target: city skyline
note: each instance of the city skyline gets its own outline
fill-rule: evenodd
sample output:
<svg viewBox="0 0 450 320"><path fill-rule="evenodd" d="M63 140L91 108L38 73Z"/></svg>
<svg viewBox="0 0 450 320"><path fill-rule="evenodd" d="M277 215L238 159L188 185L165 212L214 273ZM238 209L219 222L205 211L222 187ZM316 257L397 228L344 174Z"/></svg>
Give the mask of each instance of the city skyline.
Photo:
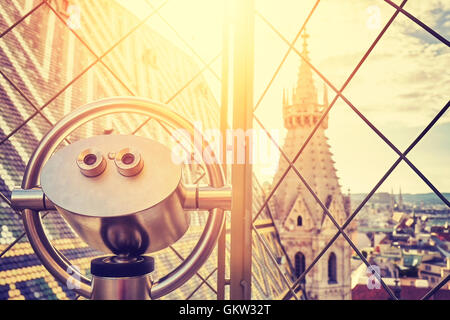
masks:
<svg viewBox="0 0 450 320"><path fill-rule="evenodd" d="M405 17L399 15L343 93L374 125L403 152L446 103L450 74L441 70L450 70L450 49ZM307 25L311 63L337 88L341 86L395 10L384 2L370 0L333 2L324 0L320 2ZM338 99L330 112L329 128L327 134L343 191L368 193L398 157L349 107L342 99ZM221 49L223 2L196 0L188 3L177 1L161 9L162 14L195 49L204 60L209 62ZM450 160L450 150L446 147L450 133L450 115L447 111L431 130L408 156L411 161L440 191L450 192L449 169L446 165ZM267 129L280 129L278 144L282 146L286 132L282 122L282 90L294 88L301 58L292 50L270 88L262 99L255 114ZM288 47L260 18L256 16L255 35L255 103L261 98L261 94L273 75ZM279 2L257 0L256 11L273 24L288 41L292 41L316 2L286 0ZM450 5L442 1L410 1L404 7L446 37L450 34ZM427 193L433 191L403 161L377 191L388 192L400 184L408 193ZM189 54L190 50L156 17L148 23ZM277 168L273 166L255 167L255 172L262 182L266 181L270 183ZM206 70L205 77L214 92L216 99L220 102L220 84L210 71ZM121 2L138 16L144 15L141 2L127 3ZM320 102L322 95L323 81L313 72ZM216 74L221 74L221 63L219 59L210 65ZM330 103L334 97L334 91L328 86ZM301 38L294 47L301 52ZM174 6L181 6L183 10L172 10ZM156 8L162 1L152 2ZM256 122L253 127L260 128Z"/></svg>
<svg viewBox="0 0 450 320"><path fill-rule="evenodd" d="M450 4L440 0L303 0L142 0L52 1L28 0L14 2L0 1L0 100L3 106L0 115L0 300L107 299L187 300L177 314L189 314L190 300L232 300L226 306L242 300L298 300L299 306L307 300L369 300L450 299L450 182L448 178L450 119L447 87L450 82L450 43L445 39L450 33ZM410 151L407 147L437 114L438 120ZM397 157L406 148L413 170ZM220 105L227 99L228 119ZM295 48L287 45L296 38ZM398 166L387 176L393 163Z"/></svg>

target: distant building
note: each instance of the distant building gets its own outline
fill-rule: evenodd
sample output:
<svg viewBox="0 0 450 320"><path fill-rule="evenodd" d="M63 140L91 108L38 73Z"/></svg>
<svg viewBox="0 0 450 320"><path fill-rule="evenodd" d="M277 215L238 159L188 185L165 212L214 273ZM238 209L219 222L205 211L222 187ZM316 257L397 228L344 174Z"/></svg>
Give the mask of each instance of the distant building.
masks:
<svg viewBox="0 0 450 320"><path fill-rule="evenodd" d="M433 286L437 285L440 281L450 273L450 257L446 258L448 259L437 258L427 261L421 263L419 267L418 275L420 279L424 279L428 281ZM450 291L450 284L447 284L448 288Z"/></svg>
<svg viewBox="0 0 450 320"><path fill-rule="evenodd" d="M294 267L294 278L298 278L305 270L337 231L335 226L293 170L290 170L279 187L270 204L279 233L281 241ZM350 212L349 201L341 192L336 171L325 132L328 124L328 114L320 125L304 151L294 165L340 225L344 223ZM292 95L292 101L284 92L283 97L283 107L284 125L288 130L283 149L289 159L293 159L299 149L321 117L323 112L328 106L328 99L326 87L324 89L323 104L318 104L317 91L313 81L311 68L302 60L300 67L297 85ZM351 248L344 238L339 237L326 253L310 271L303 282L309 299L351 299ZM275 182L279 180L289 165L284 158L280 158L278 170L274 178ZM307 40L308 35L303 33L303 56L308 59ZM351 232L350 227L346 231Z"/></svg>
<svg viewBox="0 0 450 320"><path fill-rule="evenodd" d="M371 197L373 197L372 201L379 203L386 204L391 204L392 199L391 195L387 192L378 192L380 193L376 193Z"/></svg>
<svg viewBox="0 0 450 320"><path fill-rule="evenodd" d="M428 281L414 278L402 278L398 279L388 278L382 278L386 284L394 293L399 300L418 300L427 294L430 289L430 285ZM356 285L352 289L352 300L387 300L392 298L390 296L382 286L378 289L370 289L367 284L367 277L362 277ZM433 295L432 300L450 300L450 291L446 286Z"/></svg>
<svg viewBox="0 0 450 320"><path fill-rule="evenodd" d="M399 210L403 210L404 208L403 198L401 190L401 188L399 188L398 203L398 208Z"/></svg>
<svg viewBox="0 0 450 320"><path fill-rule="evenodd" d="M450 229L448 223L447 223L443 226L432 226L431 229L431 233L434 233L440 240L450 242Z"/></svg>

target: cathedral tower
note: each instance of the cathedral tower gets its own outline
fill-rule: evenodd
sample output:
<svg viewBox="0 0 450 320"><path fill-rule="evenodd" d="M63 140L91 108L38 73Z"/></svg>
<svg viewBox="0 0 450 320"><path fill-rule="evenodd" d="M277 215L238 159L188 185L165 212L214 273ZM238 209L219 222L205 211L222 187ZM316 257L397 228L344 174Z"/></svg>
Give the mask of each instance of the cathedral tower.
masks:
<svg viewBox="0 0 450 320"><path fill-rule="evenodd" d="M301 275L336 232L336 228L293 170L290 170L277 190L270 204L281 241L288 254L294 268L294 279ZM295 163L295 166L340 225L344 223L349 214L350 209L341 191L325 131L328 124L328 115L322 122L305 149ZM288 131L284 143L283 149L291 162L321 117L322 113L328 106L328 99L327 90L325 86L321 105L319 101L317 92L312 75L312 71L307 63L301 60L297 84L290 98L284 91L283 94L283 111L284 125ZM341 235L307 275L304 284L309 299L351 299L351 247ZM274 178L274 184L278 181L289 165L281 156L278 168ZM309 61L307 46L308 35L304 32L302 55Z"/></svg>

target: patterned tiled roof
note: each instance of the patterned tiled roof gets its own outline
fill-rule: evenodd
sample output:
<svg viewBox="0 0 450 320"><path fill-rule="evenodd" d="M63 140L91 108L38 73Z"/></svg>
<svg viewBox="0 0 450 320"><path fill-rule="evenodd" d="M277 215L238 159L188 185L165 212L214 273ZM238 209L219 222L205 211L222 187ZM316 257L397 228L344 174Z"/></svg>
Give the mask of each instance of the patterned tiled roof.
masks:
<svg viewBox="0 0 450 320"><path fill-rule="evenodd" d="M138 23L136 18L115 2L99 0L95 1L49 1L51 5L66 19L67 4L79 6L81 14L80 29L75 30L82 40L77 38L64 23L44 4L0 39L0 167L0 192L8 198L13 187L20 184L28 160L40 140L53 124L74 109L88 102L105 97L133 94L168 103L174 110L191 121L200 121L205 129L219 127L219 107L204 77L199 74L200 68L191 57L146 25L142 26L113 49L99 62L95 61ZM43 267L27 240L21 219L4 200L0 200L0 253L18 238L23 237L0 258L0 299L75 299L75 293L56 281ZM57 212L49 212L43 219L45 229L54 246L85 274L89 277L90 259L101 254L90 248L75 234ZM253 253L253 298L266 299L276 298L287 288L261 244L255 238ZM84 125L68 137L70 141L112 130L114 134L130 134L145 119L141 116L120 114L96 120ZM0 34L37 5L40 1L12 1L1 0L0 5ZM187 256L199 238L208 212L192 213L191 226L185 236L174 245L173 249L183 257ZM264 211L257 222L262 226L259 230L278 259L284 256L269 211ZM156 262L155 279L163 275L180 264L180 258L169 248L155 254ZM174 143L168 133L152 119L137 134L155 139L167 144ZM216 277L215 272L190 299L215 299ZM203 281L196 275L183 286L164 298L185 299ZM185 167L183 180L193 182L203 175L202 167ZM199 274L205 279L216 267L217 255L214 251L207 263L200 269ZM258 210L262 204L262 190L255 179L254 188L254 211ZM289 275L286 261L280 268ZM43 108L40 115L35 108ZM93 51L85 47L86 42Z"/></svg>

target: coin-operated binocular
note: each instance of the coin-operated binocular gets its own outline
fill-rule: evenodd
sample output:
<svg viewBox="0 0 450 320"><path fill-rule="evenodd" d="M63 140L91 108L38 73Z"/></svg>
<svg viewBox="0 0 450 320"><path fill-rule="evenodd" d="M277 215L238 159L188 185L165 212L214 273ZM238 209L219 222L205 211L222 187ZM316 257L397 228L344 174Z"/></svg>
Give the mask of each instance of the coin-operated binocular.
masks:
<svg viewBox="0 0 450 320"><path fill-rule="evenodd" d="M213 249L224 222L223 210L231 208L231 189L224 186L223 171L212 153L199 150L203 156L209 178L211 185L204 187L184 185L181 180L182 166L173 161L171 150L157 142L146 138L130 135L101 135L77 141L55 151L60 143L77 128L91 120L112 113L136 113L148 116L173 128L182 128L192 134L200 134L190 122L169 110L168 106L145 99L117 97L98 101L81 107L59 121L42 140L31 157L24 175L21 188L13 190L11 200L13 207L22 211L23 220L30 243L43 264L53 276L64 283L70 282L75 291L85 297L95 299L156 299L176 289L192 277L208 258ZM39 210L57 210L81 238L91 247L109 254L91 261L92 281L79 273L61 253L50 243L44 231ZM175 269L161 279L153 281L151 274L154 270L154 261L152 257L145 255L168 247L182 237L188 229L190 221L189 210L209 210L210 214L198 242L188 257ZM205 149L208 145L204 141L200 149Z"/></svg>

